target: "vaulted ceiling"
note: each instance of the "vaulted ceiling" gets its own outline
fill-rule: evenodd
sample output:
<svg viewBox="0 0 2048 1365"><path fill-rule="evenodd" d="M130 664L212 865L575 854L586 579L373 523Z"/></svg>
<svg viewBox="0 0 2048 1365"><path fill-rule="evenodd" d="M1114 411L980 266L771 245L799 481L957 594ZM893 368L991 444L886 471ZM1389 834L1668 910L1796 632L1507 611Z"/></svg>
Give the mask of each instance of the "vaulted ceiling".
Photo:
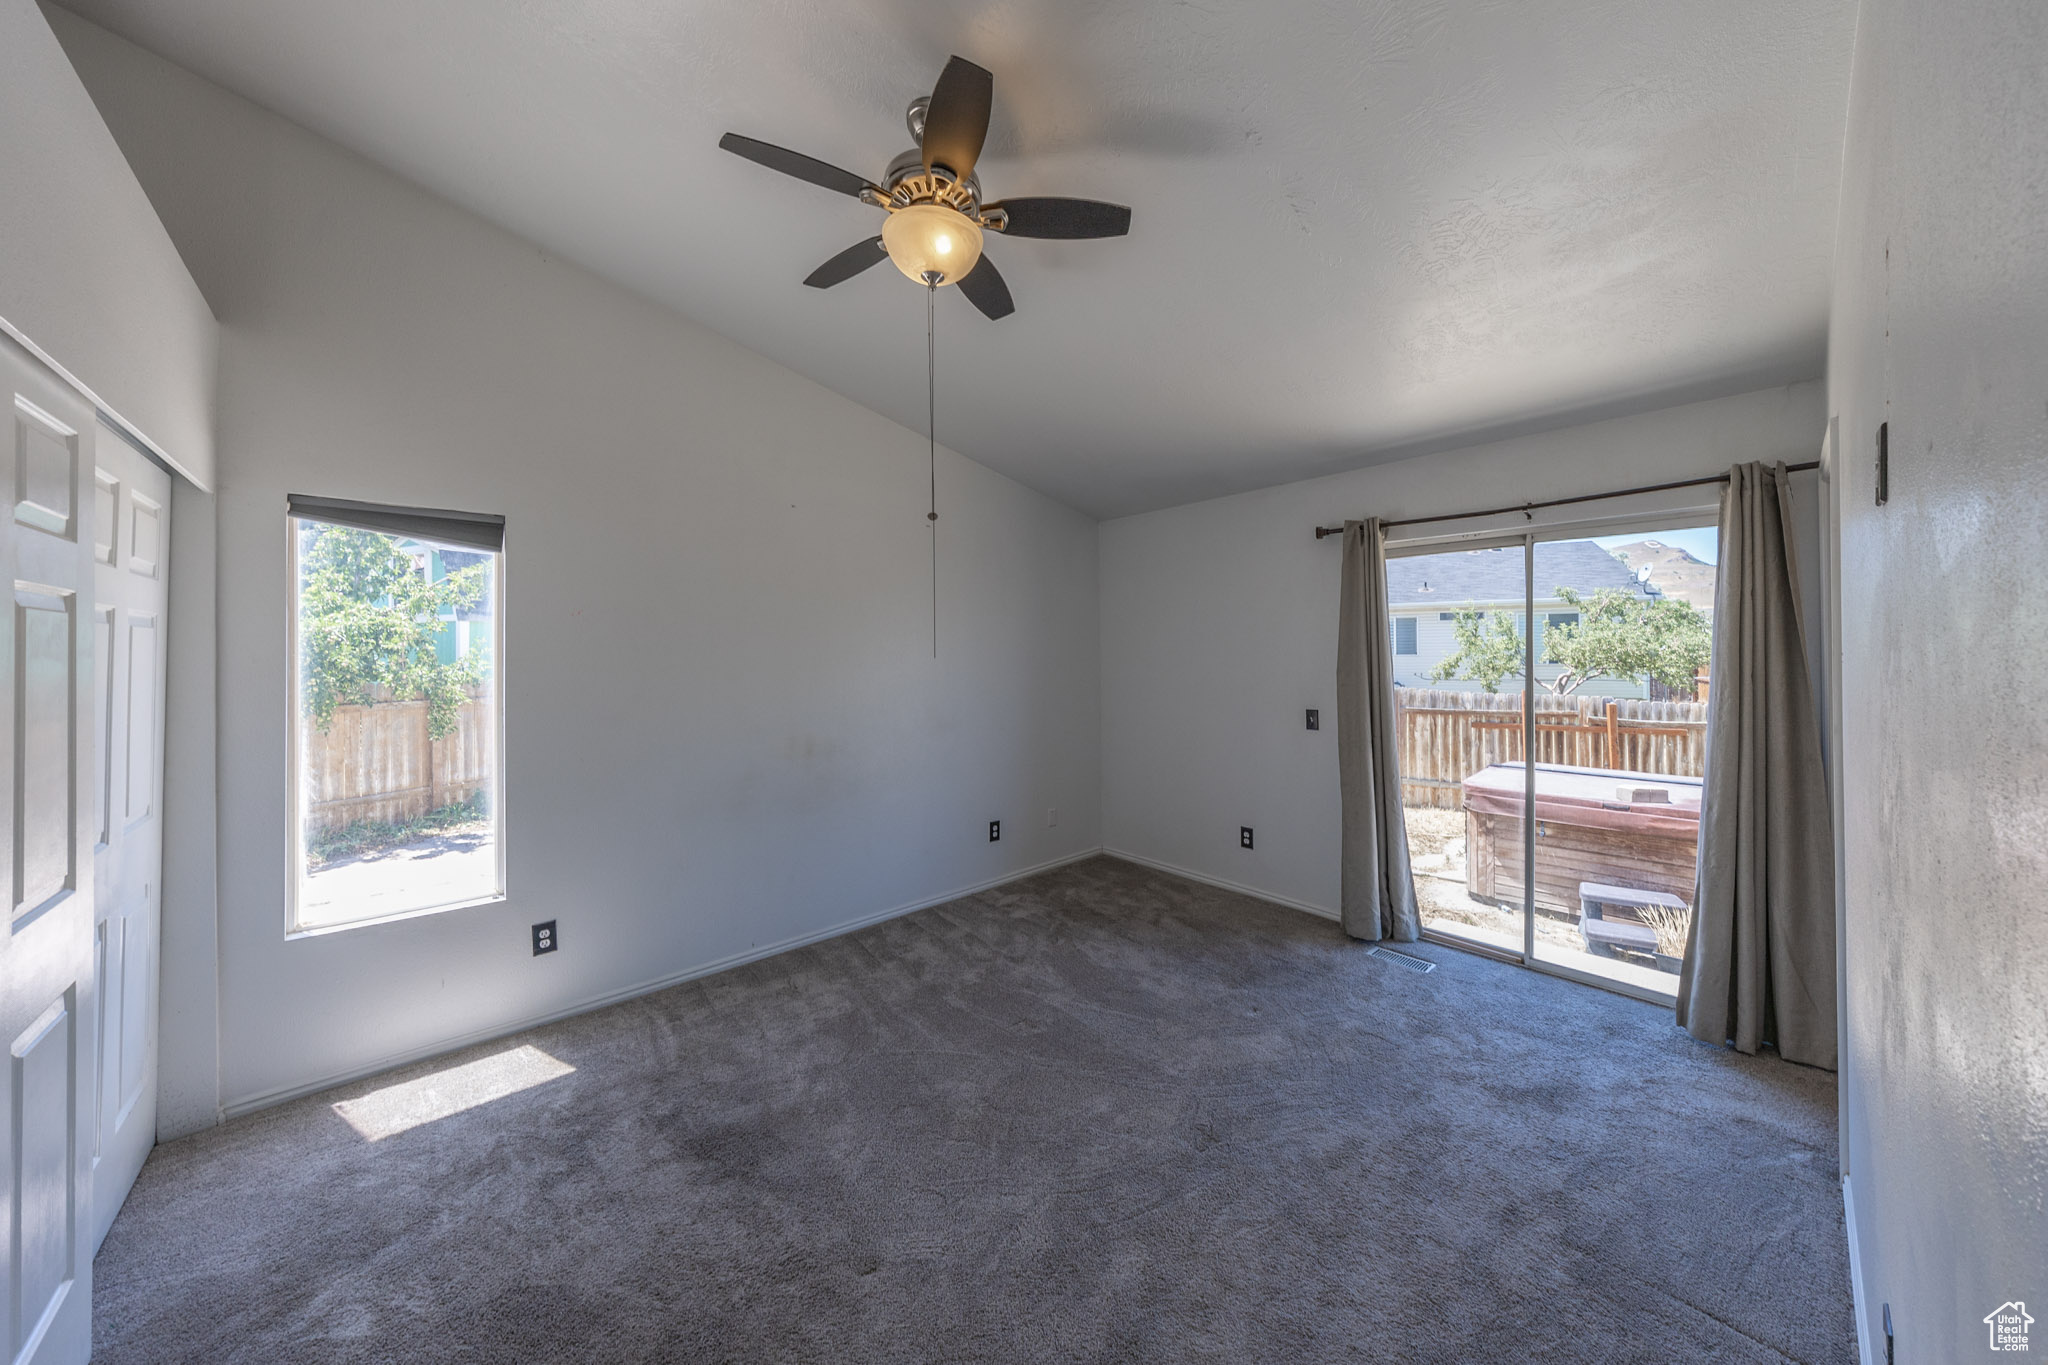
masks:
<svg viewBox="0 0 2048 1365"><path fill-rule="evenodd" d="M948 290L939 313L941 442L1098 516L1120 514L1331 471L1489 435L1816 376L1822 363L1854 0L1277 0L1256 4L1147 0L940 3L877 0L67 0L70 8L572 259L921 432L924 419L923 301L918 287L884 267L824 293L799 284L814 265L878 229L876 211L719 152L718 135L736 129L874 177L909 143L902 111L956 52L995 72L995 119L979 173L990 198L1061 192L1132 205L1130 237L1084 244L990 239L1019 311L993 324Z"/></svg>

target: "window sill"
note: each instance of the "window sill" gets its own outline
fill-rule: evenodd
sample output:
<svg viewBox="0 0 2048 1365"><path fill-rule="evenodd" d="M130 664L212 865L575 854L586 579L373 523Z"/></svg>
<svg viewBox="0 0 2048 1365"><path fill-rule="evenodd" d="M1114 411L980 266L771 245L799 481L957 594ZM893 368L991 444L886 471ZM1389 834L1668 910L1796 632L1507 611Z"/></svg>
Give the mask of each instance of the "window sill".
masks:
<svg viewBox="0 0 2048 1365"><path fill-rule="evenodd" d="M289 928L285 935L286 941L321 937L344 931L386 925L457 910L502 904L507 900L505 893L501 890L485 896L421 907L374 917Z"/></svg>

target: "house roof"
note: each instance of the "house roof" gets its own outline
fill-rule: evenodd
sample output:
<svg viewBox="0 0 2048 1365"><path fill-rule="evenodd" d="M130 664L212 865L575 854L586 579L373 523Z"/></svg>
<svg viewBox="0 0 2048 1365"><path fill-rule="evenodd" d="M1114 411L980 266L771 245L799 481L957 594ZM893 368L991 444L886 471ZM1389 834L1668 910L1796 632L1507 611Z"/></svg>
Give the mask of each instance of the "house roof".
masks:
<svg viewBox="0 0 2048 1365"><path fill-rule="evenodd" d="M1447 611L1468 603L1518 602L1523 596L1524 568L1519 545L1488 549L1462 550L1389 559L1386 566L1390 603L1398 607L1434 606ZM1626 564L1590 540L1539 542L1535 548L1535 583L1538 600L1554 599L1555 589L1564 585L1587 595L1602 588L1620 588L1649 595Z"/></svg>

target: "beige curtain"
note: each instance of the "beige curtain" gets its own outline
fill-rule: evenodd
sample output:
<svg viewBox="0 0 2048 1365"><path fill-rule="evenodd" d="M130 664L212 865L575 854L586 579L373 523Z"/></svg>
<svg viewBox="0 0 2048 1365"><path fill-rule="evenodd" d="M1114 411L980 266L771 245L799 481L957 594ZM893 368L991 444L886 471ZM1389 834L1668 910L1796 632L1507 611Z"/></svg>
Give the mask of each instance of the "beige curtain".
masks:
<svg viewBox="0 0 2048 1365"><path fill-rule="evenodd" d="M1337 720L1342 814L1341 899L1343 929L1353 937L1366 940L1414 941L1419 935L1419 918L1409 859L1398 772L1391 641L1382 535L1378 519L1347 522L1344 528L1338 664Z"/></svg>
<svg viewBox="0 0 2048 1365"><path fill-rule="evenodd" d="M1790 1060L1833 1070L1837 1058L1834 897L1830 809L1799 605L1789 486L1784 467L1749 463L1732 469L1721 515L1705 782L1693 921L1679 986L1677 1018L1695 1037L1753 1054L1768 1042Z"/></svg>

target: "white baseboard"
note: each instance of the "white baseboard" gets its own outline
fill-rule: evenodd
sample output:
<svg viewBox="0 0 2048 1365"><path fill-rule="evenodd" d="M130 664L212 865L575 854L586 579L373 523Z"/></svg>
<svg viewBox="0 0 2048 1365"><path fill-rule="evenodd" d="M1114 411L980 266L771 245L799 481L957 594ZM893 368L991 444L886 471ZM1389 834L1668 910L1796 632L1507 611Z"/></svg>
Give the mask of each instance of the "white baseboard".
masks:
<svg viewBox="0 0 2048 1365"><path fill-rule="evenodd" d="M1881 1355L1880 1345L1866 1329L1868 1318L1866 1314L1867 1301L1862 1270L1851 1179L1845 1175L1842 1180L1845 1226L1848 1245L1852 1299L1861 1365L1876 1365Z"/></svg>
<svg viewBox="0 0 2048 1365"><path fill-rule="evenodd" d="M1134 853L1105 846L1099 851L1106 855L1198 882L1252 897L1273 904L1333 921L1341 920L1341 914L1336 910L1293 899L1251 886L1216 877Z"/></svg>
<svg viewBox="0 0 2048 1365"><path fill-rule="evenodd" d="M220 1112L224 1121L399 1067L585 1013L835 937L1090 858L1105 851L1099 847L1091 847L992 878L739 953L614 991L562 1008L430 1043L317 1079L252 1094L224 1104Z"/></svg>

